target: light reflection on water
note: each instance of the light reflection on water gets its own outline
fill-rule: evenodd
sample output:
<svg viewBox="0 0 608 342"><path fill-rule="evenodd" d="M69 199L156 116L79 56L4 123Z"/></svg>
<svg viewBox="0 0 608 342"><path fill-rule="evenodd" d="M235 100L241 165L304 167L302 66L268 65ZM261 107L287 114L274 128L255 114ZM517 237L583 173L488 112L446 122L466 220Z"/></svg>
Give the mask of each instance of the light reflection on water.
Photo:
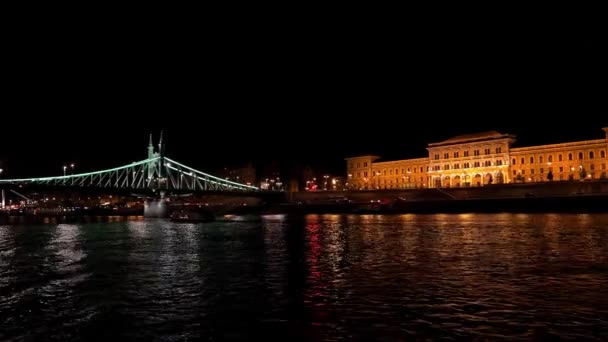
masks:
<svg viewBox="0 0 608 342"><path fill-rule="evenodd" d="M299 217L272 215L257 217L228 216L217 222L198 224L176 224L163 220L117 219L69 224L7 225L0 228L0 339L90 340L127 339L141 340L228 339L271 338L305 340L406 340L426 338L531 340L564 338L605 340L608 335L608 215L570 214L462 214L404 215L310 215Z"/></svg>

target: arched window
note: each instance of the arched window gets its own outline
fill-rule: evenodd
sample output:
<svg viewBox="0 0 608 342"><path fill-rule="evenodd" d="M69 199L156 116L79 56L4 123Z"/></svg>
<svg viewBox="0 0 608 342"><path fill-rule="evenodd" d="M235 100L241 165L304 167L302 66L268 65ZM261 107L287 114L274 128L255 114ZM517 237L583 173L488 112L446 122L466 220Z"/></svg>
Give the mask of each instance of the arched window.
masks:
<svg viewBox="0 0 608 342"><path fill-rule="evenodd" d="M548 162L553 162L553 160L552 155L549 155L548 158Z"/></svg>
<svg viewBox="0 0 608 342"><path fill-rule="evenodd" d="M569 153L568 156L568 158L570 161L573 160L573 156L572 153Z"/></svg>
<svg viewBox="0 0 608 342"><path fill-rule="evenodd" d="M600 153L601 158L605 158L605 152L603 149Z"/></svg>
<svg viewBox="0 0 608 342"><path fill-rule="evenodd" d="M562 154L559 154L558 157L558 161L561 161L559 162L563 161Z"/></svg>
<svg viewBox="0 0 608 342"><path fill-rule="evenodd" d="M591 151L589 153L589 159L594 159L594 153L595 152Z"/></svg>
<svg viewBox="0 0 608 342"><path fill-rule="evenodd" d="M583 153L581 152L579 152L578 157L579 160L582 160L583 158Z"/></svg>

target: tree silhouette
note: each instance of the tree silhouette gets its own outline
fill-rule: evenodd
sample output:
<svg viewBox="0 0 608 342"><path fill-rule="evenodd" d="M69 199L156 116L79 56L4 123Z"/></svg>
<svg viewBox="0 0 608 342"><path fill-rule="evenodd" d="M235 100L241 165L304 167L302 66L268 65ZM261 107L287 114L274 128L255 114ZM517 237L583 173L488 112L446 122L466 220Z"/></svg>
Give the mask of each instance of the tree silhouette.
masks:
<svg viewBox="0 0 608 342"><path fill-rule="evenodd" d="M553 179L553 175L552 171L549 171L547 175L547 179L550 181L554 180Z"/></svg>

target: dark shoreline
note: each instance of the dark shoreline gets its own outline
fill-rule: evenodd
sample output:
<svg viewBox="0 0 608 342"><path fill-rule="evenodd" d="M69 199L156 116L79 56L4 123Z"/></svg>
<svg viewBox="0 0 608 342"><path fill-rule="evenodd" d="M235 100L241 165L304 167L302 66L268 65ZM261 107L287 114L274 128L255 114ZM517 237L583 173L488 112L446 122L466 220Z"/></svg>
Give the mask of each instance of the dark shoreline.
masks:
<svg viewBox="0 0 608 342"><path fill-rule="evenodd" d="M262 208L240 208L229 213L233 214L254 214L258 213L277 214L365 214L416 213L495 213L499 212L524 213L530 212L563 213L608 212L608 195L601 195L540 197L519 198L467 199L411 201L398 201L384 205L377 203L323 203L301 204L284 204L274 205Z"/></svg>
<svg viewBox="0 0 608 342"><path fill-rule="evenodd" d="M474 213L608 213L608 194L580 195L545 197L502 198L466 199L409 201L396 201L388 204L374 203L318 203L298 204L288 203L257 206L239 207L231 209L211 210L216 216L229 215L254 215L287 214L299 215L314 214L407 214ZM125 212L89 212L73 213L69 215L17 215L11 216L6 212L0 212L0 225L17 221L27 223L42 223L51 221L70 222L83 222L106 221L113 218L122 219L129 217L143 218L143 211L132 211Z"/></svg>

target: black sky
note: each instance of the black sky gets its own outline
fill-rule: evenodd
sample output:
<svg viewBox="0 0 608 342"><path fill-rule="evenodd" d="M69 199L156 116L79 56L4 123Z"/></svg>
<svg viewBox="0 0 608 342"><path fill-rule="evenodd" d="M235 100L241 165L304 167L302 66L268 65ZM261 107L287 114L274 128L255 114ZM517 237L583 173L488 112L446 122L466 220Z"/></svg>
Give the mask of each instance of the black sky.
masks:
<svg viewBox="0 0 608 342"><path fill-rule="evenodd" d="M63 37L38 32L27 39L16 39L6 51L4 104L0 126L0 158L7 173L14 177L60 174L63 163L75 161L80 171L118 165L144 158L149 131L166 130L168 156L206 171L227 164L261 163L272 160L299 161L341 172L344 157L371 152L389 158L424 157L426 144L461 134L489 130L517 134L519 146L603 137L602 127L608 126L607 56L599 24L591 21L580 24L505 23L491 27L470 25L438 26L431 22L414 25L397 22L350 25L308 23L296 28L272 27L241 29L220 28L199 34L142 31Z"/></svg>

